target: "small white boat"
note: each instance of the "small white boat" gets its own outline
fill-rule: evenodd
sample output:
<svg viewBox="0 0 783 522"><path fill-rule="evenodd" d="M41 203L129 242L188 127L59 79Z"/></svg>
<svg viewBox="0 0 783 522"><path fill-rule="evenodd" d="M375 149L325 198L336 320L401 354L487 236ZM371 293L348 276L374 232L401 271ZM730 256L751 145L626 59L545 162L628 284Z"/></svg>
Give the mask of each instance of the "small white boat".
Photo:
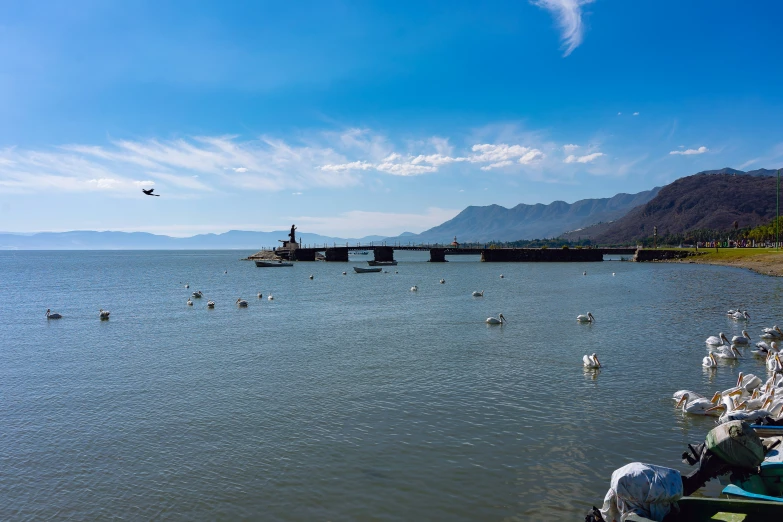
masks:
<svg viewBox="0 0 783 522"><path fill-rule="evenodd" d="M357 252L354 252L355 255L367 255L370 253L367 251L361 251Z"/></svg>
<svg viewBox="0 0 783 522"><path fill-rule="evenodd" d="M368 265L373 266L395 266L398 264L396 260L388 261L376 261L372 260L374 261L368 261Z"/></svg>
<svg viewBox="0 0 783 522"><path fill-rule="evenodd" d="M383 271L381 267L373 268L369 268L353 267L354 271L357 273L375 273Z"/></svg>
<svg viewBox="0 0 783 522"><path fill-rule="evenodd" d="M295 265L292 262L274 261L266 261L256 260L255 263L257 267L291 267Z"/></svg>

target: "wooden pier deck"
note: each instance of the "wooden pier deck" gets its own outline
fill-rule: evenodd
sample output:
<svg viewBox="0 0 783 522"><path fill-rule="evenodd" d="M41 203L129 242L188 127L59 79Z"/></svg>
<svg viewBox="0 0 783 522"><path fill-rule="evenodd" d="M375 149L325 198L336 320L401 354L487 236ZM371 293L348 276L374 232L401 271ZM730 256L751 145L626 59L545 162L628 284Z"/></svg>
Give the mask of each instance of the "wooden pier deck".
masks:
<svg viewBox="0 0 783 522"><path fill-rule="evenodd" d="M350 252L369 251L374 252L374 261L389 262L394 260L394 251L430 251L430 262L447 262L446 256L461 255L478 255L483 262L594 262L603 261L603 255L634 255L637 248L492 248L485 245L467 246L454 246L439 244L401 245L374 244L361 245L352 245L314 246L308 245L298 245L294 248L278 248L274 250L263 250L249 257L250 260L275 258L298 261L315 261L320 253L325 261L348 262Z"/></svg>

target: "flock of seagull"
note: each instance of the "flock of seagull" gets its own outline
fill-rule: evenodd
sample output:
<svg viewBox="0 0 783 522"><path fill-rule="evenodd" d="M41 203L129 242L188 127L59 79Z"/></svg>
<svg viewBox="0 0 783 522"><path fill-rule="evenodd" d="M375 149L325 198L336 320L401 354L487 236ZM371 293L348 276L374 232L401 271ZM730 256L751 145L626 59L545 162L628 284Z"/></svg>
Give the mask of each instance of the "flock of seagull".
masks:
<svg viewBox="0 0 783 522"><path fill-rule="evenodd" d="M597 356L594 352L593 354L583 356L584 368L597 369L602 367ZM507 321L502 313L498 313L498 317L490 317L485 320L486 324L491 325L505 325ZM577 321L581 323L593 323L595 319L591 312L587 312L587 314L577 316ZM198 290L193 292L186 302L187 307L195 305L192 299L200 299L204 296L202 291ZM46 314L47 319L59 319L63 316L58 313L54 313L47 309ZM248 307L248 302L240 297L236 300L235 304L240 308L244 308ZM111 312L100 309L99 316L101 320L108 320ZM484 297L484 290L471 292L472 297ZM211 300L207 300L207 308L211 309L215 309L215 302ZM419 286L415 285L410 288L410 292L417 292ZM270 294L266 297L270 301L274 301L274 296ZM257 294L258 300L263 298L262 293ZM445 284L445 279L441 278L439 284ZM184 288L189 289L189 283L185 283ZM308 279L313 280L314 276L310 274ZM503 279L504 275L500 273L500 278ZM346 271L341 274L346 275ZM780 336L783 337L783 331ZM586 275L585 271L582 275Z"/></svg>
<svg viewBox="0 0 783 522"><path fill-rule="evenodd" d="M486 319L486 324L497 325L501 325L507 323L502 313L497 318L491 317ZM187 307L195 305L192 299L201 299L203 296L203 292L199 290L193 292L186 302ZM61 319L63 315L51 311L51 309L47 309L46 314L46 319ZM248 307L248 302L240 297L236 300L235 304L240 308L244 308ZM99 309L99 318L102 320L108 320L111 312ZM471 292L473 297L484 297L484 290ZM211 300L207 300L207 308L211 309L215 309L215 302ZM418 286L414 285L410 290L414 292L418 291ZM266 297L270 301L274 301L274 296L270 294ZM439 281L440 284L445 284L445 279L441 278ZM258 300L263 298L262 293L257 294ZM184 288L189 289L189 283L185 283ZM313 280L314 275L310 274L308 279ZM501 274L499 278L503 279L505 275ZM346 275L346 272L342 272L342 275Z"/></svg>
<svg viewBox="0 0 783 522"><path fill-rule="evenodd" d="M783 331L777 326L762 329L760 336L764 341L757 342L751 352L756 356L765 357L765 366L770 375L765 381L753 374L744 374L740 372L736 385L728 389L716 392L710 399L690 390L679 390L672 395L678 409L682 409L683 413L698 415L717 416L719 424L733 420L756 421L768 417L776 420L783 417L783 366L781 362L778 341L783 339ZM742 336L733 336L730 341L724 333L706 338L709 354L703 358L702 365L706 368L713 369L717 367L719 359L733 360L743 357L738 346L750 346L752 339L747 330L742 330ZM727 311L727 316L738 321L750 321L750 314L746 311L738 309Z"/></svg>

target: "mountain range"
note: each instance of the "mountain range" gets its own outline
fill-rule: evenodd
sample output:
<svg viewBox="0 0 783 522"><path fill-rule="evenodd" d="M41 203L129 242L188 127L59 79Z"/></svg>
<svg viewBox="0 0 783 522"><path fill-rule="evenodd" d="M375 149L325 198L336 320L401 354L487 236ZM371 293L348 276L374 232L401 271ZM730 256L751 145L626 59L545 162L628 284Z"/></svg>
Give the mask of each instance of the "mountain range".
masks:
<svg viewBox="0 0 783 522"><path fill-rule="evenodd" d="M676 180L661 189L655 198L635 208L621 218L611 223L606 223L564 234L565 239L589 239L599 244L614 244L632 241L652 236L655 226L658 230L658 235L679 234L701 229L718 230L729 230L736 220L740 228L753 227L767 223L776 216L776 178L766 175L746 175L701 173Z"/></svg>
<svg viewBox="0 0 783 522"><path fill-rule="evenodd" d="M728 229L736 219L741 227L754 226L768 222L774 214L775 170L761 169L746 172L730 168L705 171L679 179L668 185L635 194L618 194L610 198L584 199L570 204L562 201L534 205L520 204L510 209L497 205L467 207L451 220L418 234L407 232L394 237L368 236L361 238L340 238L307 233L297 234L300 242L313 245L377 242L381 241L407 243L450 243L456 235L460 242L508 241L562 237L571 240L590 239L601 244L629 242L652 234L652 227L657 225L659 236L703 228L718 230ZM51 232L32 234L0 233L0 249L40 250L85 249L241 249L256 250L280 245L279 240L288 238L288 231L257 232L232 230L221 234L203 234L182 238L139 232L97 232L93 231Z"/></svg>
<svg viewBox="0 0 783 522"><path fill-rule="evenodd" d="M180 238L141 232L117 232L113 231L101 232L92 231L46 232L26 235L7 233L0 233L0 250L129 250L232 249L241 249L258 250L264 247L280 246L279 239L287 239L289 231L258 232L233 230L220 234L201 234L190 237ZM368 236L361 238L340 238L308 233L297 234L297 239L300 243L321 245L325 244L366 243L383 240L383 236Z"/></svg>
<svg viewBox="0 0 783 522"><path fill-rule="evenodd" d="M509 209L499 205L479 206L470 206L449 221L421 233L402 237L386 238L391 242L395 241L419 243L450 243L455 236L462 242L512 241L517 240L556 237L566 231L602 222L615 220L627 214L630 210L651 200L658 194L660 186L653 189L635 194L620 193L610 198L590 199L580 200L570 204L563 201L556 201L549 204L521 204Z"/></svg>

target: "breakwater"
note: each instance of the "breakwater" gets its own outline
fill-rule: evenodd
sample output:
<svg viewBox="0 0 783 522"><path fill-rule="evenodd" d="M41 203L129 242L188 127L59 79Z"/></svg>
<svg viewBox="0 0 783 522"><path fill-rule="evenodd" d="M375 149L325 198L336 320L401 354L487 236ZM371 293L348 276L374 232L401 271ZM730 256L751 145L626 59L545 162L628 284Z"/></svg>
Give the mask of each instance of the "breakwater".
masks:
<svg viewBox="0 0 783 522"><path fill-rule="evenodd" d="M247 258L248 260L263 259L276 259L306 262L320 260L331 262L349 262L349 252L363 250L372 251L376 262L394 262L394 251L430 251L430 262L447 262L447 256L464 255L480 256L481 261L486 262L595 262L602 261L604 255L632 254L637 250L629 248L474 248L439 246L403 246L371 245L352 247L348 246L279 248L275 250L263 250Z"/></svg>

